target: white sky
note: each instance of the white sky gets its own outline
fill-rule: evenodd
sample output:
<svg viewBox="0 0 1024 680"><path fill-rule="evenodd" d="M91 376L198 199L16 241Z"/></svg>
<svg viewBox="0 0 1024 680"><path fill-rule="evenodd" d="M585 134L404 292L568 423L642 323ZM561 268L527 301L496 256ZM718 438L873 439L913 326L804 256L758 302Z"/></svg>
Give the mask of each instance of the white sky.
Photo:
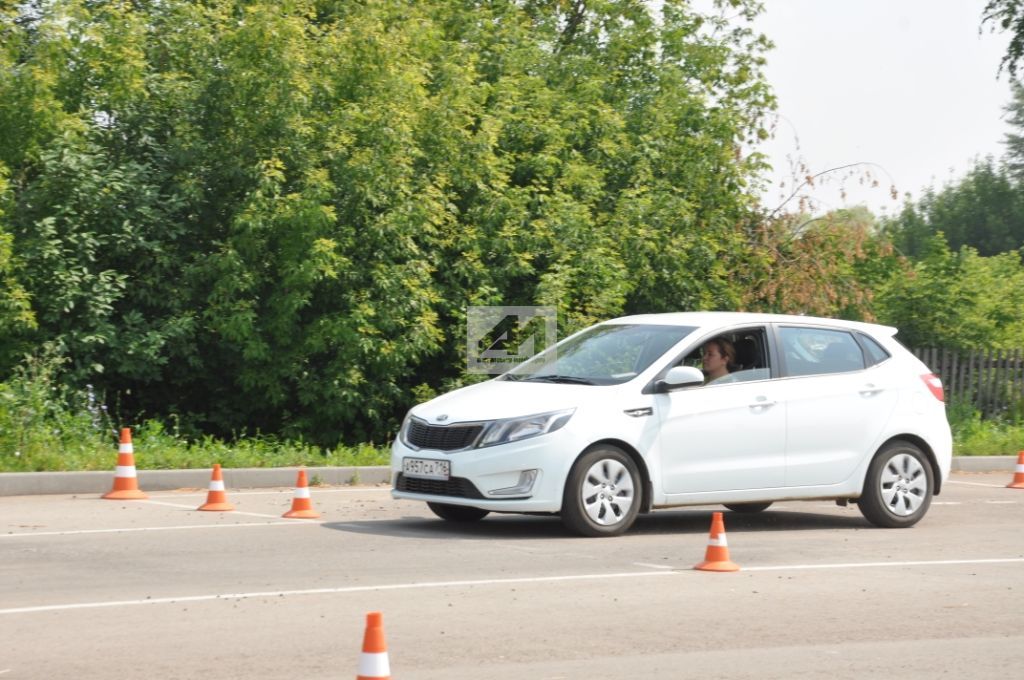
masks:
<svg viewBox="0 0 1024 680"><path fill-rule="evenodd" d="M764 204L773 208L794 190L789 158L802 160L812 173L856 162L867 162L881 186L872 190L858 184L860 174L842 181L839 173L809 192L818 212L865 203L876 214L897 212L908 192L917 199L928 185L940 186L964 174L974 158L1003 155L1002 139L1007 130L1002 109L1010 98L1009 77L996 75L1009 38L1004 33L978 32L985 0L765 0L765 12L754 25L777 45L768 56L766 75L778 98L779 119L775 138L761 147L775 166L773 186L765 193ZM899 200L892 200L889 187L897 188ZM785 208L790 212L798 210L795 200ZM840 184L848 191L845 200L840 196Z"/></svg>

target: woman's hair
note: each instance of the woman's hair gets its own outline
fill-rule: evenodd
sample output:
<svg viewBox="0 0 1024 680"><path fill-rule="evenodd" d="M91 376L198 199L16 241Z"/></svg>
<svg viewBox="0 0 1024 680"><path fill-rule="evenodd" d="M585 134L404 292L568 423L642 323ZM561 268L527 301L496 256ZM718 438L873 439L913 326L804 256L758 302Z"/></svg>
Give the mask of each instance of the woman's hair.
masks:
<svg viewBox="0 0 1024 680"><path fill-rule="evenodd" d="M716 345L720 354L726 358L727 362L727 367L730 372L735 371L739 366L736 362L737 356L735 346L729 339L723 337L711 340L707 344L711 344Z"/></svg>

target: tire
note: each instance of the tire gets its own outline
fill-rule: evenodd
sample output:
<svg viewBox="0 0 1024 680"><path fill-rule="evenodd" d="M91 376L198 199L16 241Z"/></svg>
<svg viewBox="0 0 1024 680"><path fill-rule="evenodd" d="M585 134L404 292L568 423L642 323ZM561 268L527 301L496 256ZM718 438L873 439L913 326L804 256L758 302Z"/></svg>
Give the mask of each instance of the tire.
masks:
<svg viewBox="0 0 1024 680"><path fill-rule="evenodd" d="M752 514L762 512L770 507L774 503L770 502L752 502L748 503L727 503L722 505L733 512L745 514Z"/></svg>
<svg viewBox="0 0 1024 680"><path fill-rule="evenodd" d="M642 481L637 466L630 456L617 447L603 445L585 452L574 464L568 476L564 491L561 518L564 525L572 532L589 537L613 536L622 534L629 529L638 515L641 503Z"/></svg>
<svg viewBox="0 0 1024 680"><path fill-rule="evenodd" d="M908 442L896 441L887 444L879 450L868 469L862 494L858 502L858 507L865 518L874 525L885 528L903 528L913 526L925 515L930 505L934 490L934 473L928 457L916 446Z"/></svg>
<svg viewBox="0 0 1024 680"><path fill-rule="evenodd" d="M428 502L427 504L431 511L440 518L452 522L467 523L481 520L489 514L489 511L474 507Z"/></svg>

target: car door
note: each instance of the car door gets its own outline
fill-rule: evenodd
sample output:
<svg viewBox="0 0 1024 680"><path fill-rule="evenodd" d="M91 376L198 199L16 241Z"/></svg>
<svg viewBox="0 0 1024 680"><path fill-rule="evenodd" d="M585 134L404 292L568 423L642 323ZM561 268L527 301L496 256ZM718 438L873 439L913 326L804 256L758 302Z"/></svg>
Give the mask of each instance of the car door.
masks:
<svg viewBox="0 0 1024 680"><path fill-rule="evenodd" d="M852 474L864 457L873 454L875 445L895 408L898 397L895 378L891 373L892 361L865 368L873 361L865 356L853 333L847 330L792 326L779 326L778 339L786 378L779 381L778 398L786 403L787 432L785 485L793 487L833 485L842 482Z"/></svg>
<svg viewBox="0 0 1024 680"><path fill-rule="evenodd" d="M775 380L770 379L770 367L764 364L754 379L693 387L656 395L656 411L660 421L658 448L661 463L663 491L667 494L680 494L779 487L784 483L785 461L785 406L775 395ZM744 329L744 334L765 342L767 337L762 329ZM769 353L763 351L766 362Z"/></svg>

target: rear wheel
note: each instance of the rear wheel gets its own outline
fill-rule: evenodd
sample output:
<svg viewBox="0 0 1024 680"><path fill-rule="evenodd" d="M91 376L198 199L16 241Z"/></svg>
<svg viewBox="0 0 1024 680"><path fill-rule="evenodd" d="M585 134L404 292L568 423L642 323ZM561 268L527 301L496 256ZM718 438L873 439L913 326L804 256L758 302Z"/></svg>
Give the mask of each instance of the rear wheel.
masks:
<svg viewBox="0 0 1024 680"><path fill-rule="evenodd" d="M927 457L917 446L903 441L895 441L886 445L877 453L868 470L862 495L858 502L858 507L866 519L877 526L888 528L912 527L926 514L931 502L934 486L933 470Z"/></svg>
<svg viewBox="0 0 1024 680"><path fill-rule="evenodd" d="M489 514L489 511L474 507L428 502L427 505L437 516L447 521L458 522L473 522L481 520Z"/></svg>
<svg viewBox="0 0 1024 680"><path fill-rule="evenodd" d="M624 533L633 523L639 511L640 501L641 478L635 462L622 450L613 446L600 446L586 452L577 460L569 474L564 491L561 517L564 525L573 532L586 536L612 536Z"/></svg>
<svg viewBox="0 0 1024 680"><path fill-rule="evenodd" d="M727 503L722 505L733 512L748 514L752 514L761 512L769 508L774 503L770 502L753 502L749 503Z"/></svg>

